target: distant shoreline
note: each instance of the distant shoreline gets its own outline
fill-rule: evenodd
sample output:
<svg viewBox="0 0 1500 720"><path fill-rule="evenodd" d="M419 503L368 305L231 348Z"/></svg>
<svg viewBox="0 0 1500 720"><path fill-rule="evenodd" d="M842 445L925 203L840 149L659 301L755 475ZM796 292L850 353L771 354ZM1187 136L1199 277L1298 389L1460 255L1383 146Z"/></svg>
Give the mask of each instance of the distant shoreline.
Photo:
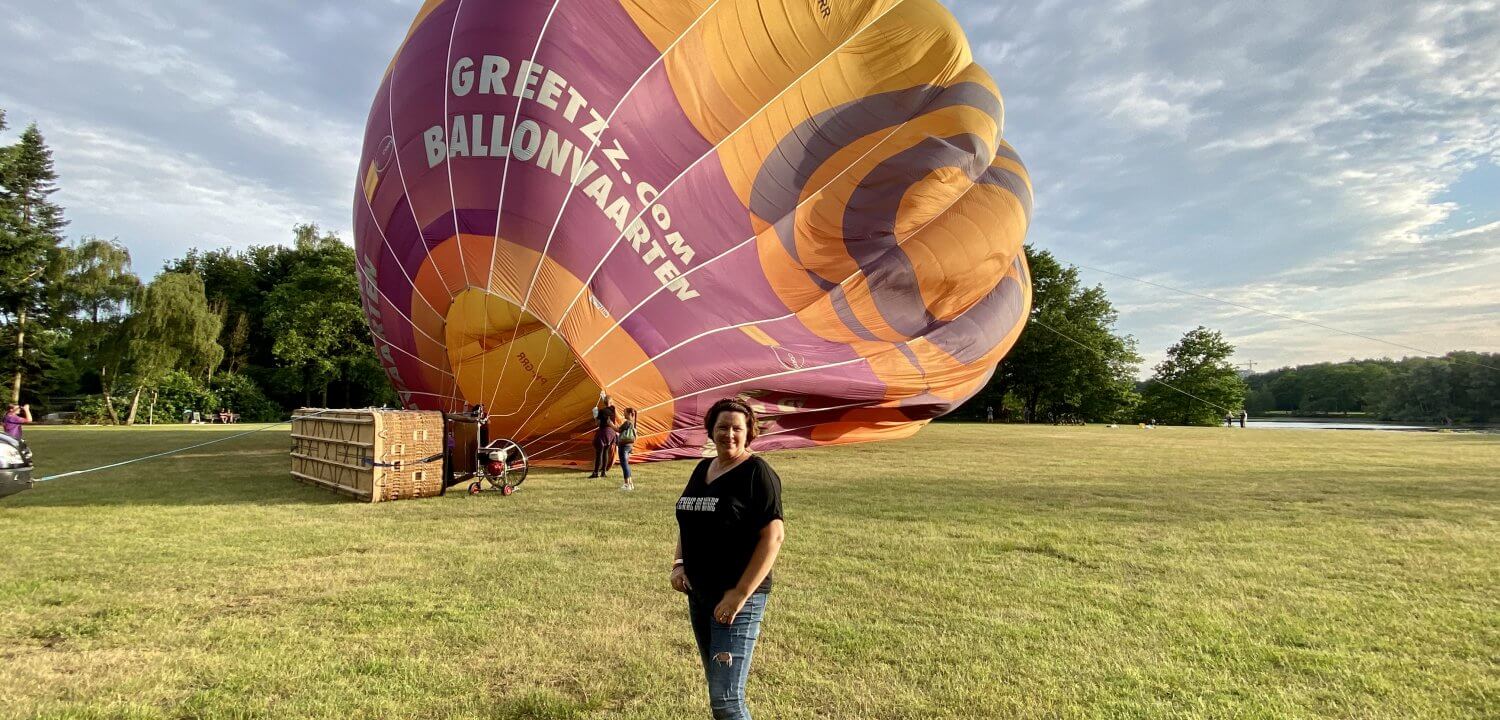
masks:
<svg viewBox="0 0 1500 720"><path fill-rule="evenodd" d="M1276 417L1249 417L1249 426L1261 429L1353 430L1364 430L1410 432L1434 432L1438 431L1500 433L1500 425L1488 424L1461 424L1447 425L1413 422L1387 421L1355 417L1347 418L1321 416L1307 417L1280 416Z"/></svg>

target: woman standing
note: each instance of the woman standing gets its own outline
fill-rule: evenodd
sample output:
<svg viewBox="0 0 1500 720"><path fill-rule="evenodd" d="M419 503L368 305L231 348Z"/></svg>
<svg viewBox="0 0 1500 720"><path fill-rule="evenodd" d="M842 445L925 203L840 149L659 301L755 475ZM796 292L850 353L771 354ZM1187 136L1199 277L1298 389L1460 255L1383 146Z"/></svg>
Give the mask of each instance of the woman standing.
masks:
<svg viewBox="0 0 1500 720"><path fill-rule="evenodd" d="M725 399L711 406L704 423L716 447L716 457L698 463L675 508L680 533L670 578L673 589L687 594L690 618L707 682L712 713L715 720L747 720L751 717L745 703L745 686L772 582L772 569L784 538L780 479L768 463L748 450L757 433L754 410L741 400Z"/></svg>
<svg viewBox="0 0 1500 720"><path fill-rule="evenodd" d="M593 440L594 456L594 468L589 478L603 477L613 462L614 446L618 437L615 425L615 408L607 395L601 392L599 401L593 409L593 414L597 424Z"/></svg>
<svg viewBox="0 0 1500 720"><path fill-rule="evenodd" d="M622 470L624 482L620 488L624 491L633 491L635 488L633 484L629 460L637 435L636 425L637 411L633 408L626 408L624 419L619 428L616 448L618 455L618 460Z"/></svg>
<svg viewBox="0 0 1500 720"><path fill-rule="evenodd" d="M29 404L22 405L10 404L3 419L3 432L19 440L22 436L22 426L33 422Z"/></svg>

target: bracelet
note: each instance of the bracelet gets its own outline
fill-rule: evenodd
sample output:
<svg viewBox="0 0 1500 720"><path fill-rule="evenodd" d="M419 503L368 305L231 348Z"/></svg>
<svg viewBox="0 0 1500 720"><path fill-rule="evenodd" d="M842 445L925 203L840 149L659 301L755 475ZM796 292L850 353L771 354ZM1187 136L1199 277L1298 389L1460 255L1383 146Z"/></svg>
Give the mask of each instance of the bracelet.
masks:
<svg viewBox="0 0 1500 720"><path fill-rule="evenodd" d="M674 561L673 566L674 569L679 566L685 565L685 561L680 558Z"/></svg>

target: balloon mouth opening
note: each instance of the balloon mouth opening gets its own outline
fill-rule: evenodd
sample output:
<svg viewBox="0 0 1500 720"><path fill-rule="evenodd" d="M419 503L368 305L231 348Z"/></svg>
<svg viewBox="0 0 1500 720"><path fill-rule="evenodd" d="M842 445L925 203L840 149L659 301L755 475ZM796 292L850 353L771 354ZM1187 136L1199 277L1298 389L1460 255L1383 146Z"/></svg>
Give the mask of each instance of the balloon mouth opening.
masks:
<svg viewBox="0 0 1500 720"><path fill-rule="evenodd" d="M586 427L601 388L573 347L541 319L512 300L479 288L467 288L455 296L446 317L447 348L459 395L470 405L482 403L490 417L490 437L505 437L524 443L540 441L563 442L578 432L575 426Z"/></svg>

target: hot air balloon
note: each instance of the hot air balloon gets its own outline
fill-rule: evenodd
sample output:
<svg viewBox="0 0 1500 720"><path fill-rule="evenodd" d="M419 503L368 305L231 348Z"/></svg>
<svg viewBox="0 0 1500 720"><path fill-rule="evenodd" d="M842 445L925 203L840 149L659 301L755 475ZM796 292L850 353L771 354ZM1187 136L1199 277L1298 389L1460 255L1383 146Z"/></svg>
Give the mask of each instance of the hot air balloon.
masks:
<svg viewBox="0 0 1500 720"><path fill-rule="evenodd" d="M540 462L590 458L591 412L602 393L639 410L637 460L701 457L709 446L701 416L714 401L730 395L748 397L766 418L757 450L904 438L980 390L1024 327L1032 298L1022 247L1033 203L1028 173L1003 135L1003 104L997 85L975 61L958 23L936 0L467 0L427 1L386 71L370 112L357 177L354 224L363 302L381 361L407 407L457 412L482 403L492 437L515 438Z"/></svg>

